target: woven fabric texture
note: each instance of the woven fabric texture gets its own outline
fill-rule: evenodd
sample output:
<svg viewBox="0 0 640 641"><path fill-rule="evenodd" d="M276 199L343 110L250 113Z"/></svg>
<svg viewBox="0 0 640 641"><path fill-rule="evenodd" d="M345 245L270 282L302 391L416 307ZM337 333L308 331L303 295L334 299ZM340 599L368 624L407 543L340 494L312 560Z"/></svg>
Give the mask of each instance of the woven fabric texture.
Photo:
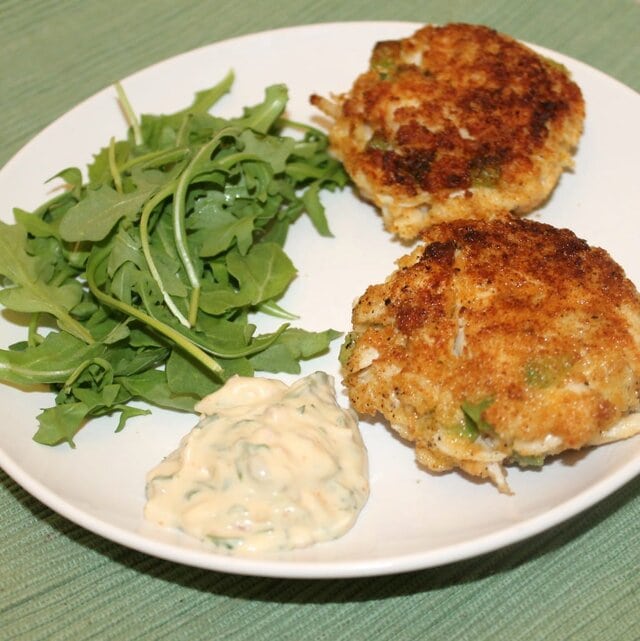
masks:
<svg viewBox="0 0 640 641"><path fill-rule="evenodd" d="M0 471L0 639L61 641L81 639L110 640L356 641L361 640L533 641L545 639L567 641L639 641L640 627L640 478L631 482L608 499L562 525L529 540L485 556L430 570L377 578L331 581L258 579L204 571L162 561L128 549L90 533L49 510ZM485 23L521 39L565 53L597 68L639 91L640 87L640 3L633 0L397 0L391 3L366 0L177 1L73 0L0 0L0 167L42 128L85 98L122 77L181 52L234 36L290 25L349 20L404 20L441 23L455 21Z"/></svg>

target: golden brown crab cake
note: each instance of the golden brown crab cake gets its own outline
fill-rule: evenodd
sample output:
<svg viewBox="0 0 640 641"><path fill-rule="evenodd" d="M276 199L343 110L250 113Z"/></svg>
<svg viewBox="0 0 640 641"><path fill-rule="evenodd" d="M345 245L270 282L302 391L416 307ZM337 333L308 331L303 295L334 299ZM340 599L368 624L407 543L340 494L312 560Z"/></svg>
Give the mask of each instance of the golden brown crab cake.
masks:
<svg viewBox="0 0 640 641"><path fill-rule="evenodd" d="M399 268L384 283L370 286L353 308L353 330L345 341L342 354L344 381L354 408L361 414L382 414L400 435L415 445L417 459L433 472L459 468L474 476L490 478L501 491L507 491L504 464L541 465L546 456L631 436L640 431L640 295L621 269L603 249L592 248L569 231L526 219L510 217L490 220L459 220L432 226L423 235L424 243L398 262Z"/></svg>
<svg viewBox="0 0 640 641"><path fill-rule="evenodd" d="M349 92L331 99L313 95L310 101L333 119L329 134L333 151L342 162L363 196L379 207L388 230L407 240L414 237L429 224L461 217L491 217L500 212L527 213L547 199L564 169L572 167L572 155L582 132L585 110L582 94L563 66L542 56L511 38L484 26L460 24L426 26L404 40L378 42L372 53L369 70L359 76Z"/></svg>

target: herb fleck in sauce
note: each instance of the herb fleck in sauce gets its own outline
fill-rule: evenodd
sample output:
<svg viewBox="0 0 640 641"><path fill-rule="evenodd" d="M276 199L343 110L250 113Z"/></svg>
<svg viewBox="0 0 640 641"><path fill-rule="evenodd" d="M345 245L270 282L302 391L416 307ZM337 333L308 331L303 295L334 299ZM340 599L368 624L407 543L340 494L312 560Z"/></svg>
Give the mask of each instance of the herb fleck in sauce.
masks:
<svg viewBox="0 0 640 641"><path fill-rule="evenodd" d="M148 474L146 518L163 526L175 527L232 553L251 554L298 548L339 537L351 528L369 495L367 457L354 414L340 407L336 402L332 378L320 371L289 386L279 381L261 378L234 377L221 389L203 399L196 408L202 415L201 422L181 441L181 446Z"/></svg>

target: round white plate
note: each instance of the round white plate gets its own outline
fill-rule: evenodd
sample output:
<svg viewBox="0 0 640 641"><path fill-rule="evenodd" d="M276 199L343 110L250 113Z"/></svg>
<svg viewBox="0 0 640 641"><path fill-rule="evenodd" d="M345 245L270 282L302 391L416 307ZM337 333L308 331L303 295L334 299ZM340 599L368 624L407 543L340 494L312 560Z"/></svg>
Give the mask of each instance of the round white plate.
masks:
<svg viewBox="0 0 640 641"><path fill-rule="evenodd" d="M143 521L145 473L174 448L196 419L192 416L156 410L149 416L133 419L122 433L114 434L114 420L93 421L76 439L77 448L41 446L32 441L39 410L52 404L52 395L0 386L0 465L25 489L54 510L87 529L126 546L184 564L228 572L279 577L349 577L390 573L435 566L494 550L549 528L604 498L640 472L640 437L557 459L539 471L509 470L509 481L516 495L504 497L492 485L472 482L455 473L436 477L416 467L412 451L382 424L363 421L360 426L370 457L371 497L355 527L343 539L276 557L252 559L228 557L174 532L153 527ZM124 80L123 85L136 112L173 112L189 104L194 92L216 83L232 67L237 74L234 89L213 111L226 116L240 114L243 106L260 102L266 85L283 82L290 88L289 116L319 125L318 115L308 103L310 93L343 92L366 65L374 42L409 35L419 24L376 22L324 24L266 32L217 43L162 62ZM550 201L532 217L572 229L589 242L606 248L636 283L640 283L640 263L637 252L637 208L640 201L640 143L640 95L594 69L560 54L538 49L569 67L585 95L588 115L573 174L565 174ZM349 190L324 198L334 238L319 238L305 219L296 224L286 248L300 271L283 304L301 315L300 325L308 329L349 329L351 302L371 283L382 281L394 267L394 260L407 251L384 232L379 215ZM124 136L126 129L113 88L107 88L70 111L25 146L0 172L0 213L9 222L13 206L31 210L44 201L53 187L44 182L66 166L84 166L112 136ZM342 404L347 404L337 372L337 342L330 355L306 363L303 374L322 368L335 376ZM10 314L0 316L0 346L23 339L26 329L10 322Z"/></svg>

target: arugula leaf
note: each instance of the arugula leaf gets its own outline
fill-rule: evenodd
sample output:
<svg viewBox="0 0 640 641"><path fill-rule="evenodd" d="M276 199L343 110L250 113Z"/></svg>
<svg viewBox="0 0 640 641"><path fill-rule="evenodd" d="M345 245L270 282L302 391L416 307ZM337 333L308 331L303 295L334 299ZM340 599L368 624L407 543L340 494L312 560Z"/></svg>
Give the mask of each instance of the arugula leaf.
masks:
<svg viewBox="0 0 640 641"><path fill-rule="evenodd" d="M40 276L42 271L42 262L37 258L30 255L27 249L27 233L17 225L8 225L0 220L0 274L5 276L19 289L11 294L4 293L4 301L0 300L3 304L12 303L15 308L23 307L25 311L39 312L44 311L56 317L60 326L67 331L88 343L94 342L92 336L85 328L72 318L65 303L69 303L70 299L68 294L60 298L60 288L43 281Z"/></svg>
<svg viewBox="0 0 640 641"><path fill-rule="evenodd" d="M293 374L301 373L300 363L300 359L307 359L326 352L331 342L342 335L334 330L321 332L309 332L294 328L289 328L283 334L280 340L266 349L251 357L251 363L258 370L277 372L281 371Z"/></svg>
<svg viewBox="0 0 640 641"><path fill-rule="evenodd" d="M71 310L79 303L82 297L82 288L78 282L74 281L60 286L41 287L37 289L24 287L11 287L0 291L0 303L9 309L21 312L48 312L56 316L60 309ZM46 292L46 296L42 295Z"/></svg>
<svg viewBox="0 0 640 641"><path fill-rule="evenodd" d="M134 220L138 217L141 208L158 187L154 184L141 182L138 187L130 193L120 193L109 185L104 183L91 192L67 212L60 225L59 232L63 239L70 242L91 241L99 241L104 239L119 221L123 218Z"/></svg>
<svg viewBox="0 0 640 641"><path fill-rule="evenodd" d="M111 171L109 159L109 147L104 147L94 157L94 159L88 169L88 173L89 181L87 186L91 189L110 182L111 176ZM117 141L112 147L116 162L120 164L126 162L130 153L130 144L126 141ZM80 181L83 180L80 172L77 170L80 175ZM80 182L79 189L84 185Z"/></svg>
<svg viewBox="0 0 640 641"><path fill-rule="evenodd" d="M246 108L244 115L241 119L235 120L231 120L235 125L261 133L265 134L270 131L278 119L283 113L288 101L288 91L285 85L280 84L267 87L265 94L265 99L263 103L250 108Z"/></svg>
<svg viewBox="0 0 640 641"><path fill-rule="evenodd" d="M207 112L220 98L231 90L234 78L233 72L229 71L225 77L218 83L212 87L196 92L194 99L191 105L181 112L174 113L174 118L187 113L192 114Z"/></svg>
<svg viewBox="0 0 640 641"><path fill-rule="evenodd" d="M55 405L41 412L35 440L50 445L73 442L75 434L94 417L119 414L117 430L146 410L130 405L133 400L179 411L192 411L197 398L218 388L233 374L253 375L255 371L300 371L299 361L323 353L338 335L335 331L310 332L284 324L275 331L261 335L249 320L255 312L271 313L291 321L295 316L277 304L297 272L283 249L289 227L306 211L319 234L330 235L320 196L322 191L343 187L347 179L341 164L329 155L327 137L316 129L283 119L289 93L284 85L267 86L263 102L246 108L237 118L223 119L208 111L232 87L232 72L215 85L198 93L189 107L172 114L136 116L121 86L116 88L130 127L126 139L110 141L97 152L88 167L86 183L77 167L66 167L52 178L64 181L63 191L31 213L15 208L15 226L0 222L0 304L28 316L27 340L0 351L0 381L21 386L48 384L55 395ZM283 135L284 128L298 130L299 138Z"/></svg>
<svg viewBox="0 0 640 641"><path fill-rule="evenodd" d="M168 387L174 394L196 396L200 398L213 392L221 387L224 382L213 376L187 356L175 350L167 360L165 369ZM224 364L225 380L233 375L251 376L255 373L248 359L244 358L225 360Z"/></svg>
<svg viewBox="0 0 640 641"><path fill-rule="evenodd" d="M38 416L39 428L34 436L34 440L39 443L46 445L57 445L62 442L66 442L74 448L73 437L78 432L85 420L90 410L87 404L80 402L58 405L46 409Z"/></svg>
<svg viewBox="0 0 640 641"><path fill-rule="evenodd" d="M28 346L5 350L0 350L0 381L20 385L55 383L63 384L69 377L80 363L93 359L104 354L106 348L100 343L87 344L68 333L58 332L51 332L37 346Z"/></svg>
<svg viewBox="0 0 640 641"><path fill-rule="evenodd" d="M200 202L197 206L196 213L193 218L199 217L203 219L202 223L195 219L191 224L192 228L201 231L200 236L192 235L192 243L199 245L199 257L214 257L227 250L235 244L240 254L244 255L253 243L253 232L255 225L255 216L245 215L238 217L226 209L214 206L208 211L204 210L205 205Z"/></svg>
<svg viewBox="0 0 640 641"><path fill-rule="evenodd" d="M237 280L240 291L244 292L249 302L253 305L279 296L286 288L294 277L296 272L294 266L279 245L272 243L255 244L245 257L233 251L227 255L227 265L229 273Z"/></svg>
<svg viewBox="0 0 640 641"><path fill-rule="evenodd" d="M157 370L148 370L138 374L121 379L120 383L133 397L163 408L189 412L193 411L195 403L200 399L194 394L185 394L175 393L169 388L165 372Z"/></svg>

